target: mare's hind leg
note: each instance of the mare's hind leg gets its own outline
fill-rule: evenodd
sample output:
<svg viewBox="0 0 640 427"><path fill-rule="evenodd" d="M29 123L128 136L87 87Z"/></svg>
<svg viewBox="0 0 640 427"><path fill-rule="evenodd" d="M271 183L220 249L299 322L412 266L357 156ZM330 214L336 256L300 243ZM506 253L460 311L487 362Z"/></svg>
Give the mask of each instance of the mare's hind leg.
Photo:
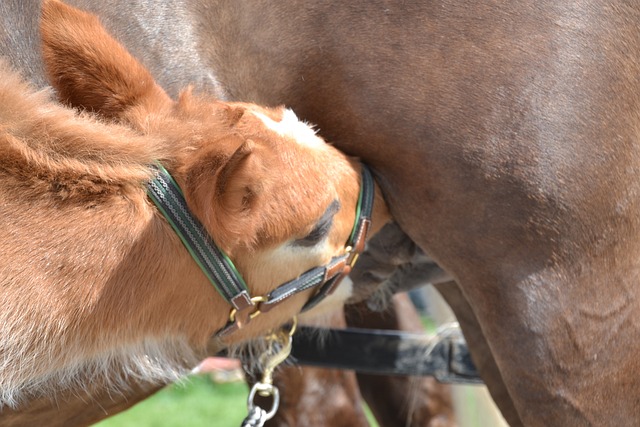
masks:
<svg viewBox="0 0 640 427"><path fill-rule="evenodd" d="M453 408L450 387L439 383L432 377L385 376L357 374L361 392L381 427L409 426L414 427L447 427L456 425ZM373 312L367 309L365 304L347 307L347 325L355 327L376 329L399 330L409 332L424 332L419 316L407 294L402 293L394 296L388 310L383 312Z"/></svg>

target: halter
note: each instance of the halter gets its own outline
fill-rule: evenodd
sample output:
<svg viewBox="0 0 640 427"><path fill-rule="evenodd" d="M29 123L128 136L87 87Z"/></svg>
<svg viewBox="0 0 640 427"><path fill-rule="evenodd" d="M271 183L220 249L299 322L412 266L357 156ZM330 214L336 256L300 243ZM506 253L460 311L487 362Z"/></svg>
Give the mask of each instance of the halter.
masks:
<svg viewBox="0 0 640 427"><path fill-rule="evenodd" d="M189 211L182 190L162 165L155 164L156 177L147 184L147 191L149 196L172 227L209 281L220 294L232 307L227 325L217 332L217 336L225 336L243 327L259 314L267 312L290 297L310 289L319 288L303 307L303 312L313 307L336 289L343 278L349 274L359 255L364 249L366 235L370 225L374 194L374 181L368 168L363 164L360 190L354 227L345 247L345 253L332 258L327 265L313 268L296 278L281 285L265 296L251 297L247 285L229 257L218 247L199 221Z"/></svg>

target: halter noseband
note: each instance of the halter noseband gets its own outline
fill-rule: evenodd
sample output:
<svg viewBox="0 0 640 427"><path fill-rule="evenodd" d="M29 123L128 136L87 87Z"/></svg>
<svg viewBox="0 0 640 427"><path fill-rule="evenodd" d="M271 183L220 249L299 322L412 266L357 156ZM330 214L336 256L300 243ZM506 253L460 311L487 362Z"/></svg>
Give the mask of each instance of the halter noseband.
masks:
<svg viewBox="0 0 640 427"><path fill-rule="evenodd" d="M147 184L147 193L180 238L191 255L213 286L232 307L228 324L216 334L224 336L241 328L261 313L267 312L277 305L300 292L319 287L318 291L303 305L302 312L310 309L335 290L343 278L349 274L353 265L364 248L367 232L370 226L374 195L374 181L368 168L363 163L360 190L354 227L345 247L345 254L333 257L327 265L313 268L296 278L281 285L265 296L251 297L247 286L242 277L226 254L218 247L199 221L189 211L182 191L168 172L161 165L155 164L156 177Z"/></svg>

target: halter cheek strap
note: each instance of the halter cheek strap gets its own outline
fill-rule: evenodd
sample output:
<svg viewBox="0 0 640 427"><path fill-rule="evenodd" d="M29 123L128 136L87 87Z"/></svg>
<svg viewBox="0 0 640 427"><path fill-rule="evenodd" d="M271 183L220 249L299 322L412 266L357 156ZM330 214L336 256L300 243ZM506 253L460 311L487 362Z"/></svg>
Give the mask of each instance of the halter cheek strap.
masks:
<svg viewBox="0 0 640 427"><path fill-rule="evenodd" d="M178 185L163 166L155 164L156 177L146 185L149 196L172 227L209 281L220 294L232 307L228 324L216 335L225 336L243 327L259 314L268 311L290 297L304 291L319 287L318 291L303 307L303 311L310 309L335 290L342 279L348 275L360 252L364 249L365 239L371 221L374 193L374 183L370 170L362 164L362 178L355 223L344 254L333 258L327 265L313 268L294 279L281 285L266 296L251 297L246 284L242 277L226 254L218 247L200 222L189 211L183 194Z"/></svg>
<svg viewBox="0 0 640 427"><path fill-rule="evenodd" d="M156 176L147 186L148 194L160 211L170 224L202 271L222 297L241 315L236 316L239 323L249 323L244 315L249 315L250 308L256 304L251 300L246 284L231 261L222 250L220 250L201 224L191 213L188 208L182 191L166 169L160 165L156 163Z"/></svg>

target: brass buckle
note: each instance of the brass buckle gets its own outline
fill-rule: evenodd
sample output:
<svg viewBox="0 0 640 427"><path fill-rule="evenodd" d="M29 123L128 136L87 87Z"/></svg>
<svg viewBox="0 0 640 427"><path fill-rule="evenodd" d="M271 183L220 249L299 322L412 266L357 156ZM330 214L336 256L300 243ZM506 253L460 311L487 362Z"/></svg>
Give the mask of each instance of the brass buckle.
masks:
<svg viewBox="0 0 640 427"><path fill-rule="evenodd" d="M258 296L250 298L251 304L248 304L239 310L236 308L231 309L229 316L230 322L238 324L238 330L262 313L260 310L260 303L268 301L268 298L264 296ZM254 310L248 313L248 311L246 311L250 309Z"/></svg>
<svg viewBox="0 0 640 427"><path fill-rule="evenodd" d="M359 257L360 253L356 251L355 251L354 247L348 245L345 249L345 253L348 254L348 258L347 265L351 268L353 268L357 261Z"/></svg>

